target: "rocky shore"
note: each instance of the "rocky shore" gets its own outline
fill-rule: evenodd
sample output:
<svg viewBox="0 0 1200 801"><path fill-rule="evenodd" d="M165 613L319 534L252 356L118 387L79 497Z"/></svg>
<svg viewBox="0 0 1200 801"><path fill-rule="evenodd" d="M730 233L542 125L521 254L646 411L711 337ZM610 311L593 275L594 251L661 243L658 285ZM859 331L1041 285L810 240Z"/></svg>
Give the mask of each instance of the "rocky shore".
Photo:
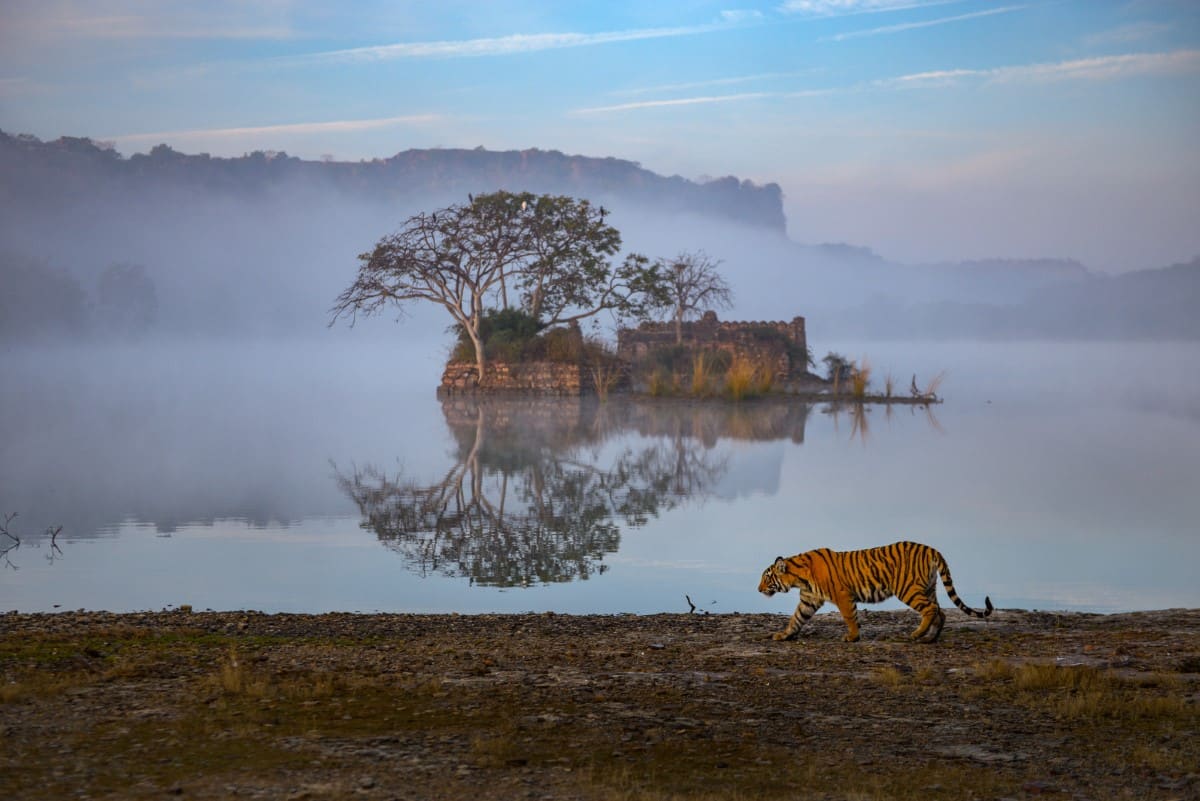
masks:
<svg viewBox="0 0 1200 801"><path fill-rule="evenodd" d="M819 614L795 642L772 642L785 615L272 615L250 612L0 614L0 797L7 799L101 798L472 799L963 799L967 798L1200 799L1200 609L1101 615L1001 610L983 622L950 611L940 643L920 646L906 639L918 618L907 611L867 612L860 643L844 644L841 618Z"/></svg>

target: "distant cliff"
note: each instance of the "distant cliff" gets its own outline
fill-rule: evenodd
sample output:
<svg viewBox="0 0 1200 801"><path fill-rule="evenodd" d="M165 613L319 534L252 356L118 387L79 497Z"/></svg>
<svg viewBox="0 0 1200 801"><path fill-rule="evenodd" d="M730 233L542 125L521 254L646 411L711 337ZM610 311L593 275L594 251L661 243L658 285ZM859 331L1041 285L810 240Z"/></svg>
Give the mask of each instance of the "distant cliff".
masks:
<svg viewBox="0 0 1200 801"><path fill-rule="evenodd" d="M482 148L406 150L391 157L355 162L307 161L276 151L257 151L234 159L182 154L165 145L126 158L104 144L86 138L64 137L46 143L28 135L11 135L0 131L0 175L8 198L35 202L94 188L99 178L111 189L137 190L166 184L179 189L195 189L245 195L298 181L335 188L371 200L421 199L420 207L465 199L467 194L505 189L586 197L596 202L620 201L653 207L658 212L708 216L780 233L786 232L781 189L774 182L761 186L729 176L699 183L678 176L664 177L626 160L566 155L554 150L489 151Z"/></svg>

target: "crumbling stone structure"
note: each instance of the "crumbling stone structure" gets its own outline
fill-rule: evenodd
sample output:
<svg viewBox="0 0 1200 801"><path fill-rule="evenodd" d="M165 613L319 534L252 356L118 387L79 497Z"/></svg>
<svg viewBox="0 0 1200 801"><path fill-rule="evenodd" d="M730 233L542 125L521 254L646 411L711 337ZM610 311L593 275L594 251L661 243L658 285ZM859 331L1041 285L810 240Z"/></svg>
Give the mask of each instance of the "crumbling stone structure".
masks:
<svg viewBox="0 0 1200 801"><path fill-rule="evenodd" d="M804 318L797 316L790 322L771 322L719 321L715 312L708 311L698 321L683 323L681 328L683 345L689 348L723 350L735 357L740 356L774 364L776 377L782 381L807 376L807 344ZM618 330L618 356L630 363L640 362L656 350L676 346L676 331L674 322L656 323L647 322L633 329Z"/></svg>
<svg viewBox="0 0 1200 801"><path fill-rule="evenodd" d="M585 365L542 361L523 363L511 363L499 361L492 361L487 364L487 373L482 391L488 393L502 393L511 392L538 395L578 395L595 391L593 376ZM469 394L480 392L477 369L475 363L453 362L445 367L438 395Z"/></svg>

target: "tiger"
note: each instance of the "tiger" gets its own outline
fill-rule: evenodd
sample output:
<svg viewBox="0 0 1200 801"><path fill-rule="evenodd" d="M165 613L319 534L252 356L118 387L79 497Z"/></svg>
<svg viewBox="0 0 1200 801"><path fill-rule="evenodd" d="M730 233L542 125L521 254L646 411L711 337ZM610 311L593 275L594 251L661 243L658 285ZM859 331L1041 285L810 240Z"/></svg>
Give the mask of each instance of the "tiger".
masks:
<svg viewBox="0 0 1200 801"><path fill-rule="evenodd" d="M827 600L836 604L847 626L846 642L856 642L860 638L856 602L878 603L894 595L921 615L920 625L910 634L913 640L932 643L938 640L945 622L945 614L939 607L936 594L936 580L939 572L950 598L960 610L975 617L987 618L994 610L990 597L985 597L986 611L980 612L964 604L955 591L947 564L941 553L930 546L908 540L880 547L842 552L821 548L786 558L780 557L763 571L758 590L767 597L799 587L800 600L785 629L772 635L775 641L791 639Z"/></svg>

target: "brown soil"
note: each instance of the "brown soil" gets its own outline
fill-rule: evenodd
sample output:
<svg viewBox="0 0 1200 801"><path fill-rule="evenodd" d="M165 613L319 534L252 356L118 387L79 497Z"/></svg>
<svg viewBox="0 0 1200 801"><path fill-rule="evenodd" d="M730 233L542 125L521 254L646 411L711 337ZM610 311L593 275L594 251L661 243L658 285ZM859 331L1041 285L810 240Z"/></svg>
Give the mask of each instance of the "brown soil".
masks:
<svg viewBox="0 0 1200 801"><path fill-rule="evenodd" d="M1103 616L1002 610L980 622L949 609L946 630L935 646L906 641L918 618L908 611L865 614L862 642L847 645L837 615L818 615L795 642L770 640L787 618L777 615L562 616L558 615L267 615L258 613L0 614L0 798L289 798L572 799L943 798L1182 799L1200 796L1200 609Z"/></svg>

